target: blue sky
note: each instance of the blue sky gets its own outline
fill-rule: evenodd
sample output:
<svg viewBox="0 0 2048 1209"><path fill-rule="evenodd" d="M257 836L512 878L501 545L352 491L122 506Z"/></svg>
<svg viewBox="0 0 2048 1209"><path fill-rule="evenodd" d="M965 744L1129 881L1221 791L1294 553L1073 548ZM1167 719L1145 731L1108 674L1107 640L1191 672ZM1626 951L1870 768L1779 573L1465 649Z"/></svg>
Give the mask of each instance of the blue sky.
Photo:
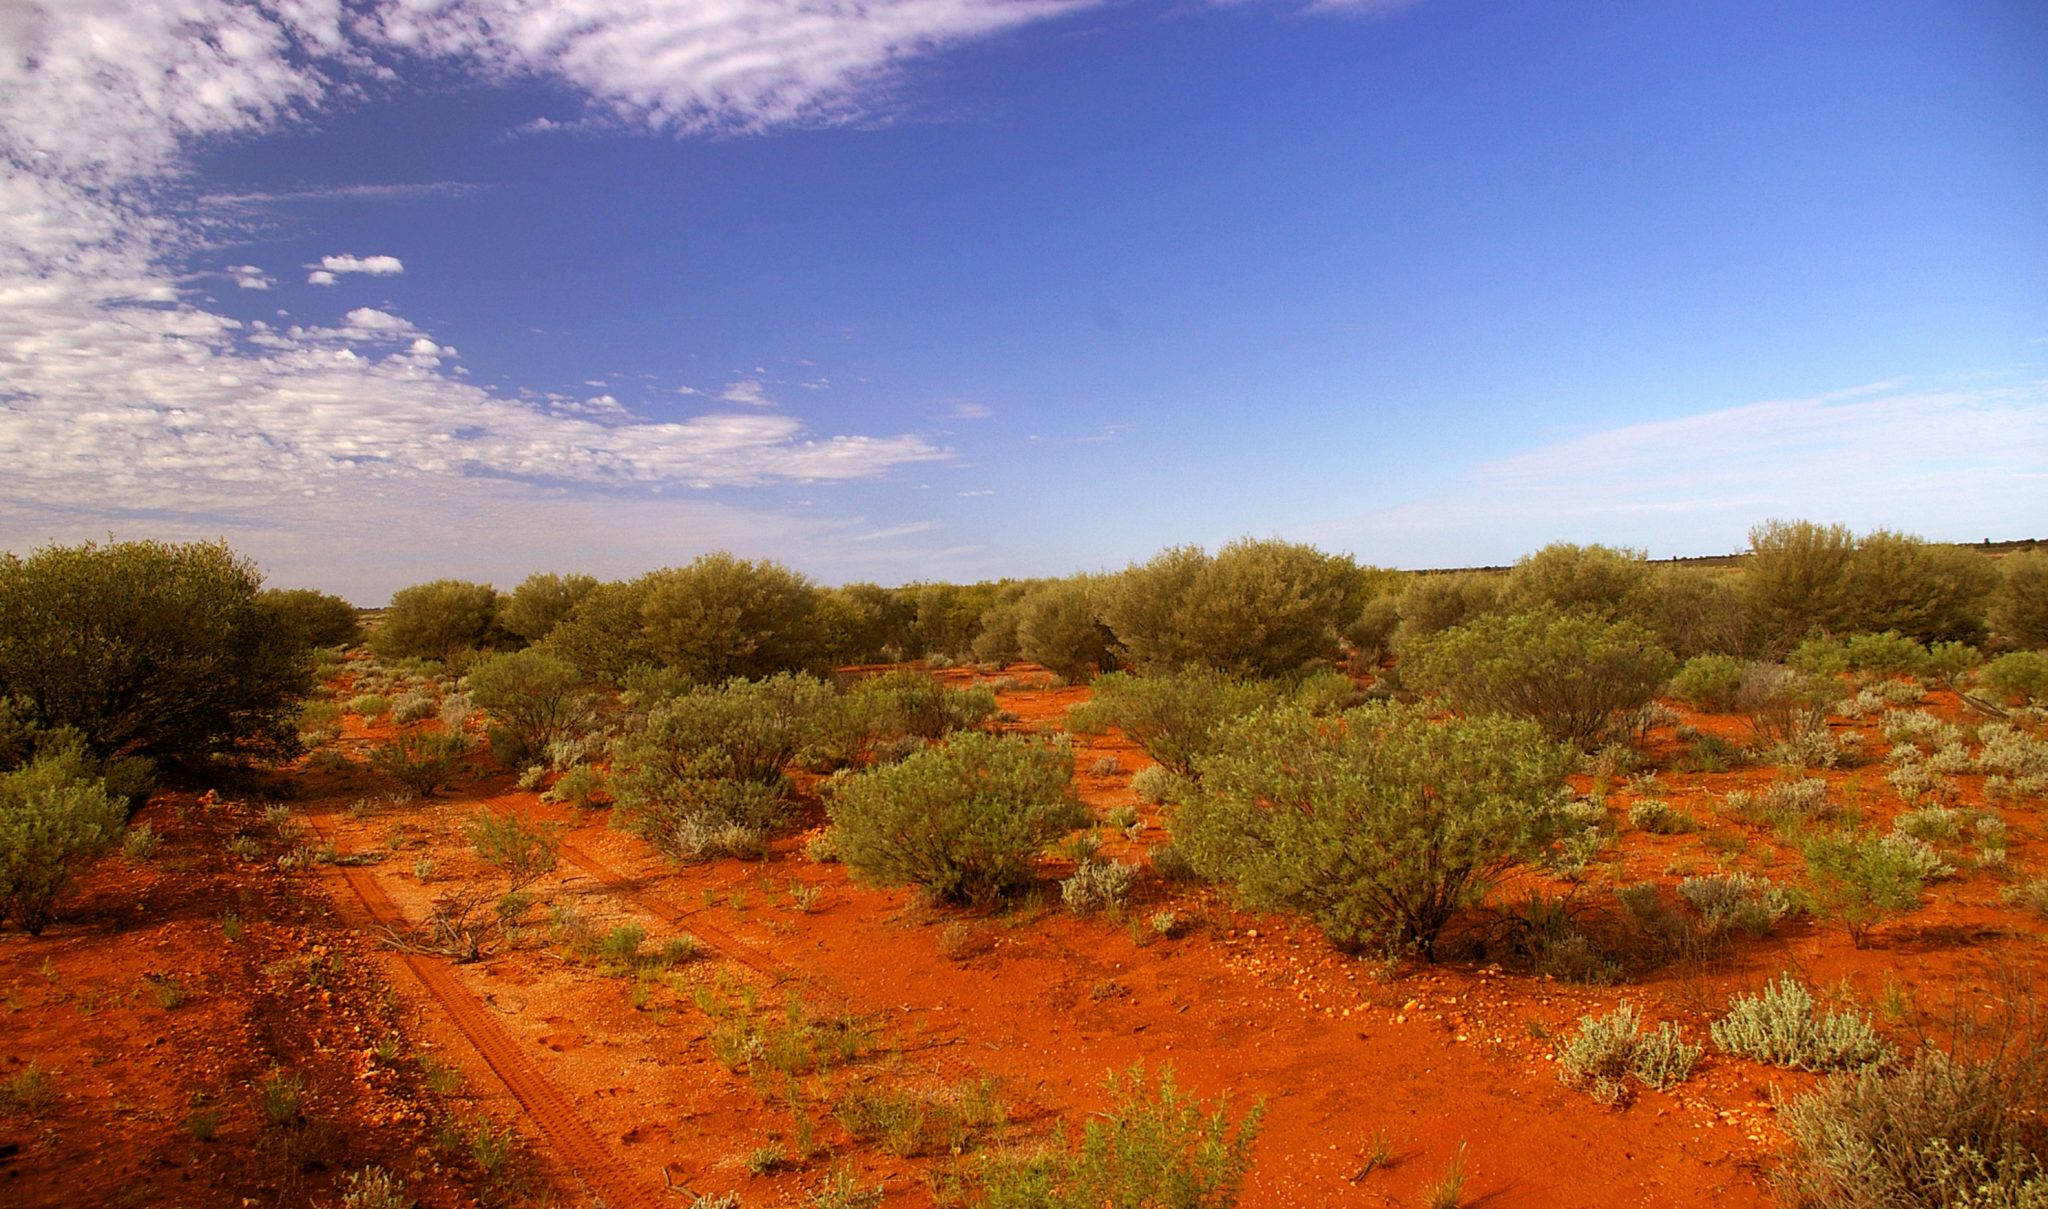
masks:
<svg viewBox="0 0 2048 1209"><path fill-rule="evenodd" d="M627 576L715 549L778 559L826 583L1057 574L1122 566L1168 545L1275 535L1403 568L1504 562L1557 538L1643 547L1656 556L1731 551L1761 519L1796 516L1961 540L2041 535L2048 491L2048 11L2036 3L1131 3L1041 0L286 0L73 0L0 5L0 546L128 537L226 538L272 576L375 604L403 584L451 574L511 585L536 569Z"/></svg>

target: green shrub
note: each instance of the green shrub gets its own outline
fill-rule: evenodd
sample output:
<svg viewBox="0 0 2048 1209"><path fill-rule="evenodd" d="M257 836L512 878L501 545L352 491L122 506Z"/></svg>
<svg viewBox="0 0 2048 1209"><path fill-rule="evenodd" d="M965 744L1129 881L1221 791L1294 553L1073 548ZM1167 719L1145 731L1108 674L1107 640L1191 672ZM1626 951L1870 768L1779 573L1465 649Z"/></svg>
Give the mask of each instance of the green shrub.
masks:
<svg viewBox="0 0 2048 1209"><path fill-rule="evenodd" d="M467 674L467 690L474 704L486 710L495 724L490 735L492 754L504 768L522 767L546 750L549 743L572 734L590 723L593 705L580 673L568 661L542 650L529 649L485 656L474 663Z"/></svg>
<svg viewBox="0 0 2048 1209"><path fill-rule="evenodd" d="M585 593L549 631L541 648L573 664L589 681L622 688L629 672L637 668L659 668L663 667L646 634L642 612L652 580L644 576L633 581L600 583ZM677 669L673 674L688 681L689 673Z"/></svg>
<svg viewBox="0 0 2048 1209"><path fill-rule="evenodd" d="M705 684L735 677L760 677L812 668L820 662L821 646L811 621L821 592L803 576L771 561L753 562L721 552L703 555L685 567L656 571L644 577L644 594L640 604L641 634L654 662L680 670Z"/></svg>
<svg viewBox="0 0 2048 1209"><path fill-rule="evenodd" d="M1155 1083L1139 1063L1121 1075L1109 1075L1110 1109L1085 1125L1078 1150L992 1160L980 1172L988 1209L1098 1209L1103 1206L1170 1209L1227 1209L1237 1203L1264 1115L1263 1104L1255 1104L1232 1125L1225 1099L1212 1108L1177 1087L1171 1066L1161 1066Z"/></svg>
<svg viewBox="0 0 2048 1209"><path fill-rule="evenodd" d="M1659 642L1682 660L1709 653L1753 657L1760 649L1757 619L1744 593L1741 574L1712 567L1661 567L1653 580L1646 623L1657 634Z"/></svg>
<svg viewBox="0 0 2048 1209"><path fill-rule="evenodd" d="M1188 786L1185 778L1179 776L1162 765L1151 765L1132 775L1130 782L1131 789L1142 801L1155 805L1180 802L1186 795Z"/></svg>
<svg viewBox="0 0 2048 1209"><path fill-rule="evenodd" d="M1481 896L1500 874L1535 859L1567 826L1561 787L1573 757L1529 722L1495 715L1433 722L1425 708L1375 703L1333 719L1319 719L1297 706L1268 710L1223 727L1214 751L1200 761L1201 784L1170 821L1174 841L1206 876L1231 881L1256 905L1305 911L1340 945L1402 944L1431 957L1437 936L1455 913Z"/></svg>
<svg viewBox="0 0 2048 1209"><path fill-rule="evenodd" d="M1033 857L1053 839L1088 822L1088 813L1071 798L1072 756L1069 748L966 731L895 764L877 767L833 782L829 806L838 854L860 878L883 885L915 884L936 901L982 904L1003 900L1030 883Z"/></svg>
<svg viewBox="0 0 2048 1209"><path fill-rule="evenodd" d="M1756 746L1764 748L1795 742L1804 734L1825 726L1827 711L1838 696L1835 686L1827 679L1802 673L1781 665L1757 662L1747 665L1733 703L1737 712L1747 715Z"/></svg>
<svg viewBox="0 0 2048 1209"><path fill-rule="evenodd" d="M1841 630L1847 618L1846 583L1856 544L1854 535L1846 526L1772 520L1750 529L1750 551L1742 570L1744 591L1760 626L1760 637L1766 649L1777 655L1789 651L1814 630Z"/></svg>
<svg viewBox="0 0 2048 1209"><path fill-rule="evenodd" d="M1916 639L1902 635L1897 630L1887 630L1880 633L1855 635L1847 639L1845 647L1850 670L1883 677L1924 675L1927 671L1930 659L1928 648Z"/></svg>
<svg viewBox="0 0 2048 1209"><path fill-rule="evenodd" d="M1084 680L1113 667L1111 649L1116 637L1098 618L1094 602L1095 590L1086 579L1075 579L1053 582L1027 595L1015 606L1017 652L1025 659L1042 665L1070 682Z"/></svg>
<svg viewBox="0 0 2048 1209"><path fill-rule="evenodd" d="M259 604L271 615L272 623L293 646L301 648L327 648L352 645L361 640L362 629L359 612L350 602L337 596L310 589L266 589L258 596Z"/></svg>
<svg viewBox="0 0 2048 1209"><path fill-rule="evenodd" d="M851 764L874 758L876 751L908 739L928 742L958 730L983 726L998 713L994 691L984 686L961 689L950 688L927 674L912 670L897 670L857 680L838 703L828 724L829 733L820 740L832 762Z"/></svg>
<svg viewBox="0 0 2048 1209"><path fill-rule="evenodd" d="M415 658L451 662L459 655L491 645L502 634L495 622L500 598L491 585L448 579L408 586L395 592L370 637L370 645L380 658L388 661Z"/></svg>
<svg viewBox="0 0 2048 1209"><path fill-rule="evenodd" d="M2005 654L1984 665L1977 673L1977 682L2011 702L2048 702L2048 653L2030 650Z"/></svg>
<svg viewBox="0 0 2048 1209"><path fill-rule="evenodd" d="M499 814L484 809L471 817L465 825L465 834L479 859L505 873L511 891L519 891L555 869L559 858L560 826L555 824L529 822L513 811Z"/></svg>
<svg viewBox="0 0 2048 1209"><path fill-rule="evenodd" d="M85 758L75 750L41 756L18 770L0 774L0 922L10 918L31 935L39 935L52 919L56 902L79 870L118 844L127 814L125 803L107 792L104 782L90 775Z"/></svg>
<svg viewBox="0 0 2048 1209"><path fill-rule="evenodd" d="M1607 621L1644 620L1649 608L1651 573L1644 550L1557 542L1519 560L1509 574L1501 592L1499 606L1503 612L1522 612L1548 607L1558 611L1587 613Z"/></svg>
<svg viewBox="0 0 2048 1209"><path fill-rule="evenodd" d="M1881 1063L1893 1056L1893 1047L1874 1031L1867 1016L1848 1012L1817 1012L1811 992L1788 971L1756 994L1732 996L1727 1014L1710 1025L1710 1035L1719 1049L1771 1065L1813 1071L1836 1071Z"/></svg>
<svg viewBox="0 0 2048 1209"><path fill-rule="evenodd" d="M798 753L816 741L836 701L831 686L811 676L784 673L759 681L737 680L697 688L654 707L641 730L623 737L614 747L614 782L621 804L632 810L648 799L659 799L668 783L680 779L733 779L771 786L783 783L785 769Z"/></svg>
<svg viewBox="0 0 2048 1209"><path fill-rule="evenodd" d="M1122 907L1138 877L1139 867L1121 862L1085 859L1079 862L1073 874L1061 882L1061 898L1069 910L1078 915L1089 915Z"/></svg>
<svg viewBox="0 0 2048 1209"><path fill-rule="evenodd" d="M293 707L310 686L306 650L264 601L256 568L221 544L125 543L44 548L27 558L0 556L0 699L11 699L13 712L43 731L74 728L97 757L135 755L193 762L220 755L285 756L298 749Z"/></svg>
<svg viewBox="0 0 2048 1209"><path fill-rule="evenodd" d="M1606 622L1592 616L1543 610L1508 615L1490 614L1417 643L1401 676L1412 689L1442 691L1456 707L1468 713L1497 712L1532 719L1554 738L1590 751L1613 735L1622 716L1647 704L1672 674L1674 661L1647 630L1631 622Z"/></svg>
<svg viewBox="0 0 2048 1209"><path fill-rule="evenodd" d="M1863 948L1872 929L1886 917L1917 907L1927 869L1920 853L1882 838L1853 831L1809 838L1802 847L1816 912L1842 921L1857 948Z"/></svg>
<svg viewBox="0 0 2048 1209"><path fill-rule="evenodd" d="M1192 775L1197 758L1209 749L1220 726L1278 700L1281 689L1269 681L1247 681L1208 669L1187 669L1179 672L1145 675L1117 672L1097 678L1092 699L1068 712L1068 726L1077 731L1094 734L1115 726L1169 771L1183 776Z"/></svg>
<svg viewBox="0 0 2048 1209"><path fill-rule="evenodd" d="M1645 799L1632 804L1628 814L1630 824L1637 829L1657 834L1683 834L1697 829L1697 822L1690 814L1672 807L1666 802L1656 799Z"/></svg>
<svg viewBox="0 0 2048 1209"><path fill-rule="evenodd" d="M2013 554L2000 560L2001 579L1992 595L1990 617L1994 630L2008 642L2025 649L2048 648L2048 552L2036 549Z"/></svg>
<svg viewBox="0 0 2048 1209"><path fill-rule="evenodd" d="M582 574L535 573L524 580L501 602L497 621L506 631L530 643L537 643L545 639L599 583L594 577Z"/></svg>
<svg viewBox="0 0 2048 1209"><path fill-rule="evenodd" d="M1679 895L1701 913L1706 929L1717 933L1738 927L1754 936L1762 936L1793 909L1792 898L1783 888L1760 876L1738 873L1685 877L1678 886Z"/></svg>
<svg viewBox="0 0 2048 1209"><path fill-rule="evenodd" d="M1859 538L1844 580L1844 614L1839 629L1867 635L1891 630L1921 644L1938 641L1980 642L1986 637L1985 618L2000 576L1996 564L1979 551L1952 545L1929 543L1916 536L1877 529Z"/></svg>
<svg viewBox="0 0 2048 1209"><path fill-rule="evenodd" d="M1694 656L1684 664L1669 683L1672 694L1705 712L1727 712L1733 707L1747 667L1746 662L1731 655L1709 653Z"/></svg>
<svg viewBox="0 0 2048 1209"><path fill-rule="evenodd" d="M390 740L370 748L369 763L372 768L418 797L429 797L446 785L463 769L472 746L466 735L444 731L403 730Z"/></svg>
<svg viewBox="0 0 2048 1209"><path fill-rule="evenodd" d="M1623 1002L1605 1017L1582 1016L1577 1030L1559 1049L1560 1080L1568 1085L1587 1089L1597 1100L1613 1106L1626 1098L1626 1079L1631 1077L1658 1091L1687 1079L1704 1046L1684 1041L1682 1031L1669 1021L1661 1023L1656 1030L1645 1035L1639 1014L1633 1005Z"/></svg>
<svg viewBox="0 0 2048 1209"><path fill-rule="evenodd" d="M1132 664L1142 671L1203 667L1249 676L1287 674L1337 657L1340 629L1349 625L1372 592L1376 575L1346 557L1329 555L1308 546L1272 540L1242 539L1226 544L1213 558L1197 547L1175 547L1102 582L1097 594L1101 616Z"/></svg>
<svg viewBox="0 0 2048 1209"><path fill-rule="evenodd" d="M1393 638L1393 648L1398 656L1405 658L1417 642L1492 612L1497 605L1502 582L1500 578L1478 573L1426 573L1408 578L1397 599L1397 610L1400 620Z"/></svg>
<svg viewBox="0 0 2048 1209"><path fill-rule="evenodd" d="M2012 1209L2048 1203L2048 1168L2044 1168L2042 1127L2031 1107L2039 1102L2038 1075L2022 1062L1959 1059L1927 1047L1893 1068L1870 1066L1832 1079L1783 1105L1778 1116L1791 1144L1776 1182L1791 1203L1861 1209Z"/></svg>

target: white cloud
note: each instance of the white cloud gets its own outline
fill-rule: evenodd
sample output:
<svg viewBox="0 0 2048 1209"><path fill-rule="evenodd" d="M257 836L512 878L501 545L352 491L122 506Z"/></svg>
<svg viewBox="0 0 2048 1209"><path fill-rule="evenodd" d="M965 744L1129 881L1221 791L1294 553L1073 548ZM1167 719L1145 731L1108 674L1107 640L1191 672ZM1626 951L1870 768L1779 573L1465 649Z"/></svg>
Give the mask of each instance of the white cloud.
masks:
<svg viewBox="0 0 2048 1209"><path fill-rule="evenodd" d="M307 280L309 284L324 286L333 286L338 279L334 273L323 270L316 270L308 274Z"/></svg>
<svg viewBox="0 0 2048 1209"><path fill-rule="evenodd" d="M1721 552L1741 546L1749 526L1774 516L1841 522L1856 528L1894 527L1942 540L2032 536L2048 512L2048 382L2027 382L2011 386L1912 391L1890 383L1808 398L1754 403L1686 417L1627 426L1539 447L1470 468L1454 492L1319 527L1312 537L1345 545L1365 558L1413 566L1442 565L1445 550L1474 551L1467 561L1504 562L1554 540L1595 541L1646 548L1659 555Z"/></svg>
<svg viewBox="0 0 2048 1209"><path fill-rule="evenodd" d="M985 404L966 400L957 400L950 403L944 410L944 417L953 420L978 420L990 418L993 414L992 409Z"/></svg>
<svg viewBox="0 0 2048 1209"><path fill-rule="evenodd" d="M245 290L265 291L270 289L274 280L258 266L250 265L229 266L227 272L238 287Z"/></svg>
<svg viewBox="0 0 2048 1209"><path fill-rule="evenodd" d="M317 270L330 274L361 274L375 276L394 276L404 273L404 266L399 258L389 255L376 255L365 257L344 254L324 256L317 266Z"/></svg>
<svg viewBox="0 0 2048 1209"><path fill-rule="evenodd" d="M774 402L766 393L763 383L754 379L743 379L729 384L718 396L723 400L748 406L765 408L774 406Z"/></svg>

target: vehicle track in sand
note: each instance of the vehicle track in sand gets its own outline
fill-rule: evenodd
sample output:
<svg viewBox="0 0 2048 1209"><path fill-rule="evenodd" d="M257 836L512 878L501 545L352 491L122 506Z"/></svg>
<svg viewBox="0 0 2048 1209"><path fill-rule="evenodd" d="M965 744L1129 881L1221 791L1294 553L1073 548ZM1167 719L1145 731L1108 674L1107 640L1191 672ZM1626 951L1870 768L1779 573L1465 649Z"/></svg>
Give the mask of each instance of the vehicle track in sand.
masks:
<svg viewBox="0 0 2048 1209"><path fill-rule="evenodd" d="M454 977L447 961L400 948L398 957L515 1099L551 1147L555 1160L610 1209L655 1209L666 1202L611 1151L554 1082L530 1062L515 1041L475 996ZM343 865L338 871L372 924L397 932L411 924L366 867ZM308 814L313 830L325 839L332 839L318 818Z"/></svg>

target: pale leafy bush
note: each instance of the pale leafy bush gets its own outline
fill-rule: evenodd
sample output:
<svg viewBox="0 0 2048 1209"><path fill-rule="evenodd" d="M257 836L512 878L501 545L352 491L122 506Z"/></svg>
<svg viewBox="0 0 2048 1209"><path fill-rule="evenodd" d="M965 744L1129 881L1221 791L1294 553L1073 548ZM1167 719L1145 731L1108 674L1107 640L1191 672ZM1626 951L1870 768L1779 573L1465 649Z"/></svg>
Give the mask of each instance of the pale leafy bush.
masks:
<svg viewBox="0 0 2048 1209"><path fill-rule="evenodd" d="M1185 795L1189 786L1184 778L1179 777L1163 766L1154 764L1132 775L1130 786L1133 792L1144 802L1155 805L1180 801Z"/></svg>
<svg viewBox="0 0 2048 1209"><path fill-rule="evenodd" d="M1319 719L1298 707L1281 707L1230 724L1220 732L1216 750L1200 762L1201 785L1170 821L1174 839L1205 875L1232 882L1256 905L1305 911L1339 944L1400 943L1429 955L1442 928L1507 870L1535 860L1570 825L1561 812L1563 777L1573 761L1569 749L1549 741L1535 723L1497 716L1433 720L1424 707L1375 703L1333 719Z"/></svg>
<svg viewBox="0 0 2048 1209"><path fill-rule="evenodd" d="M1080 862L1071 876L1061 882L1062 900L1070 911L1080 915L1087 915L1122 907L1139 875L1139 867L1121 862L1089 859Z"/></svg>
<svg viewBox="0 0 2048 1209"><path fill-rule="evenodd" d="M1951 842L1960 838L1966 819L1965 813L1959 809L1937 805L1931 805L1901 813L1893 822L1893 831L1927 842Z"/></svg>
<svg viewBox="0 0 2048 1209"><path fill-rule="evenodd" d="M1724 713L1733 707L1747 667L1747 662L1731 655L1708 653L1695 656L1687 661L1670 682L1671 694L1702 710Z"/></svg>
<svg viewBox="0 0 2048 1209"><path fill-rule="evenodd" d="M435 715L438 704L432 693L421 690L410 690L394 698L390 704L391 717L395 723L403 725L419 721Z"/></svg>
<svg viewBox="0 0 2048 1209"><path fill-rule="evenodd" d="M1759 875L1739 873L1686 877L1678 886L1679 895L1701 913L1706 927L1715 933L1738 927L1754 936L1764 935L1793 909L1792 898L1785 889Z"/></svg>
<svg viewBox="0 0 2048 1209"><path fill-rule="evenodd" d="M1630 807L1628 815L1631 826L1641 830L1659 834L1679 834L1696 830L1697 822L1690 814L1672 807L1666 802L1656 799L1645 799L1635 803Z"/></svg>
<svg viewBox="0 0 2048 1209"><path fill-rule="evenodd" d="M1197 668L1144 676L1119 671L1096 679L1093 698L1069 711L1068 725L1076 731L1093 734L1115 726L1173 774L1192 775L1197 757L1210 748L1220 727L1279 699L1280 690L1273 682L1244 680L1215 671Z"/></svg>
<svg viewBox="0 0 2048 1209"><path fill-rule="evenodd" d="M10 918L31 935L39 935L54 917L55 904L79 870L118 844L127 815L125 803L107 792L104 781L90 775L84 754L75 748L45 754L21 768L0 775L0 922Z"/></svg>
<svg viewBox="0 0 2048 1209"><path fill-rule="evenodd" d="M1835 1071L1882 1063L1894 1056L1893 1047L1874 1031L1866 1015L1847 1012L1818 1012L1811 992L1788 971L1755 994L1731 997L1728 1013L1710 1026L1710 1035L1719 1049L1772 1065L1814 1071Z"/></svg>
<svg viewBox="0 0 2048 1209"><path fill-rule="evenodd" d="M567 736L590 721L593 701L574 665L542 650L529 649L487 656L472 665L467 678L467 692L476 705L486 710L494 722L489 738L493 756L506 768L519 767L543 755L551 742Z"/></svg>
<svg viewBox="0 0 2048 1209"><path fill-rule="evenodd" d="M1871 928L1888 916L1918 906L1927 868L1922 852L1891 841L1910 837L1874 837L1854 831L1810 838L1802 848L1816 911L1842 920L1857 948L1864 946Z"/></svg>
<svg viewBox="0 0 2048 1209"><path fill-rule="evenodd" d="M1631 1077L1659 1091L1687 1079L1704 1046L1686 1042L1679 1027L1667 1021L1645 1034L1640 1016L1633 1004L1623 1002L1605 1017L1583 1016L1575 1033L1566 1039L1559 1052L1560 1078L1567 1085L1584 1088L1598 1100L1611 1106L1627 1098L1626 1079Z"/></svg>
<svg viewBox="0 0 2048 1209"><path fill-rule="evenodd" d="M1981 745L1976 758L1977 764L1983 768L2017 776L2048 774L2048 742L2033 736L2018 727L2005 723L1991 723L1980 728L1978 735Z"/></svg>
<svg viewBox="0 0 2048 1209"><path fill-rule="evenodd" d="M848 866L863 879L886 885L915 884L936 901L986 904L1005 899L1030 884L1033 858L1048 842L1088 821L1087 811L1071 798L1072 754L1067 748L967 731L899 762L831 781L829 809L834 823L835 847Z"/></svg>

